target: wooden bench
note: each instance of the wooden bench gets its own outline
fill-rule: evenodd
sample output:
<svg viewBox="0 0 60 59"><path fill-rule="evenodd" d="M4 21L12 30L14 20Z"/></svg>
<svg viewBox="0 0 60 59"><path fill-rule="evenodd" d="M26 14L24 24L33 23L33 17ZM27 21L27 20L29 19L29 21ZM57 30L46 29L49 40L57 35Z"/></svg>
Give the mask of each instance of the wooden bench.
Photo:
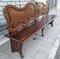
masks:
<svg viewBox="0 0 60 59"><path fill-rule="evenodd" d="M35 4L35 5L32 3L27 3L23 8L19 8L13 5L8 5L4 8L3 12L7 22L7 27L9 32L9 36L7 33L5 36L10 38L11 46L12 53L13 52L19 52L21 57L23 58L22 47L23 49L23 44L27 39L28 38L38 30L41 29L42 31L42 36L44 36L43 33L43 31L46 25L51 24L53 27L53 18L56 16L52 15L48 15L47 16L49 10L48 8L49 7L45 5L41 3L42 4L39 3ZM41 18L43 19L39 19L36 17L40 17L38 16L42 14L43 15L47 15L45 17ZM41 6L40 5L42 5L42 10L41 8L40 10ZM44 9L46 10L43 10Z"/></svg>
<svg viewBox="0 0 60 59"><path fill-rule="evenodd" d="M5 35L5 36L10 38L11 44L11 48L12 52L19 52L21 57L23 57L23 55L22 50L24 41L28 39L26 38L28 38L38 30L40 30L41 28L42 32L42 37L44 35L43 32L44 28L49 24L51 24L52 27L53 25L53 23L54 19L52 19L56 16L54 15L49 15L46 17L42 18L42 20L40 22L39 20L32 26L24 30L23 30L12 36L11 36L8 34Z"/></svg>

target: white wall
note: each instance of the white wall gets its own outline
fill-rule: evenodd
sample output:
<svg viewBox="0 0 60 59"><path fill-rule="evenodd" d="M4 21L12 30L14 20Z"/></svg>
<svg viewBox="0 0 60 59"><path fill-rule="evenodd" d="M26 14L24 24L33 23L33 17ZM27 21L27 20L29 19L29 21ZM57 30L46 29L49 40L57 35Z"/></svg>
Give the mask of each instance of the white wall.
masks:
<svg viewBox="0 0 60 59"><path fill-rule="evenodd" d="M34 0L37 2L44 2L42 3L46 4L46 0Z"/></svg>
<svg viewBox="0 0 60 59"><path fill-rule="evenodd" d="M57 10L60 10L60 0L57 0Z"/></svg>

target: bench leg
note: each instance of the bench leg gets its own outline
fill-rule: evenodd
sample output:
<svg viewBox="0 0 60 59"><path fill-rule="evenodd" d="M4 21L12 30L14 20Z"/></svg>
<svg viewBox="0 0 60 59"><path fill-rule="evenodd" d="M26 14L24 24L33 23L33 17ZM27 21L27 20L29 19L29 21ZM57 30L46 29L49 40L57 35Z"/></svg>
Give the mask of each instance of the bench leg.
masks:
<svg viewBox="0 0 60 59"><path fill-rule="evenodd" d="M52 21L48 24L51 24L52 28L53 26L53 21Z"/></svg>
<svg viewBox="0 0 60 59"><path fill-rule="evenodd" d="M22 51L23 45L23 43L15 41L15 40L10 39L11 47L11 51L14 52L19 52L19 53L22 59L24 56Z"/></svg>
<svg viewBox="0 0 60 59"><path fill-rule="evenodd" d="M23 43L21 43L19 49L19 51L21 58L24 58L23 51L22 47L23 49Z"/></svg>
<svg viewBox="0 0 60 59"><path fill-rule="evenodd" d="M19 43L12 39L12 38L10 39L11 47L11 51L13 52L17 52L18 48L17 48Z"/></svg>
<svg viewBox="0 0 60 59"><path fill-rule="evenodd" d="M45 28L42 28L42 38L44 35L43 33L44 29Z"/></svg>

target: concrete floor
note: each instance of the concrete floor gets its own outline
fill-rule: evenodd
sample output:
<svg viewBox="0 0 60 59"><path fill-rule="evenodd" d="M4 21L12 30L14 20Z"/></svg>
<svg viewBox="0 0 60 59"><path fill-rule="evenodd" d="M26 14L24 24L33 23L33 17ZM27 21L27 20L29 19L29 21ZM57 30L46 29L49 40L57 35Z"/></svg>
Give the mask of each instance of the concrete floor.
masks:
<svg viewBox="0 0 60 59"><path fill-rule="evenodd" d="M54 19L54 23L53 24L55 25L52 28L51 25L46 26L44 30L44 37L41 37L41 30L38 31L36 32L37 33L37 35L36 34L33 34L31 37L28 38L29 40L27 42L24 43L24 45L23 45L23 52L24 52L24 55L25 57L23 59L54 59L55 56L56 55L56 51L57 51L60 41L59 35L60 35L60 13L58 13L57 17ZM19 53L15 52L15 53L13 53L11 52L11 48L10 48L10 40L9 39L3 36L0 37L0 44L2 44L2 45L0 45L0 59L21 59ZM36 40L33 40L33 38L38 38ZM5 41L6 43L4 43ZM4 43L3 45L2 43ZM4 42L3 42L4 39ZM6 42L7 41L7 42Z"/></svg>

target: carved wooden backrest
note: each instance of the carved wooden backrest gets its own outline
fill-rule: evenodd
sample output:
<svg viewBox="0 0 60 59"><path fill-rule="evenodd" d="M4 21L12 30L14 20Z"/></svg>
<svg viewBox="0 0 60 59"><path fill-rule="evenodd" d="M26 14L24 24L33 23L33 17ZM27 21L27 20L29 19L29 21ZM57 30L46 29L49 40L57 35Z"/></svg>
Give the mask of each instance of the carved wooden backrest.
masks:
<svg viewBox="0 0 60 59"><path fill-rule="evenodd" d="M38 15L47 15L49 11L49 9L48 5L43 4L45 3L39 2L40 3L36 2L35 5L38 10Z"/></svg>
<svg viewBox="0 0 60 59"><path fill-rule="evenodd" d="M9 33L17 32L21 30L23 28L28 26L28 22L33 19L31 19L32 17L35 21L34 16L35 18L34 5L33 3L27 3L23 8L19 8L13 5L8 5L4 8L3 12L7 22L7 26L9 31Z"/></svg>
<svg viewBox="0 0 60 59"><path fill-rule="evenodd" d="M49 11L49 9L47 5L45 5L43 3L38 3L37 1L34 5L33 3L27 3L23 8L19 8L13 5L8 5L4 8L3 12L7 22L7 27L9 31L9 33L15 33L21 31L23 29L27 28L28 26L30 26L31 24L28 24L31 23L32 21L36 21L36 18L37 16L39 17L40 15L47 15ZM31 21L31 20L33 20Z"/></svg>

